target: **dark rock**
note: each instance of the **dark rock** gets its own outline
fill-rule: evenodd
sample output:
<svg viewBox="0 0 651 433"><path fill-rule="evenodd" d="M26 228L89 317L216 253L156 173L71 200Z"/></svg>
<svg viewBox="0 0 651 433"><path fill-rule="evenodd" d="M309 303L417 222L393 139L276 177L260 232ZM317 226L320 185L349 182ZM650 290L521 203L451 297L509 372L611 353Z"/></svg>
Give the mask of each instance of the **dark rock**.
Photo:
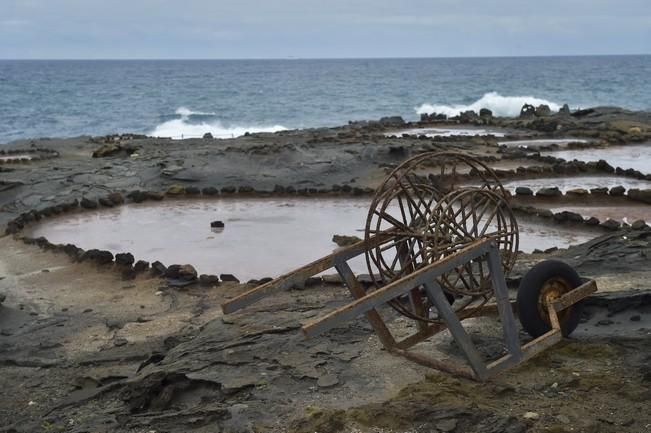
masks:
<svg viewBox="0 0 651 433"><path fill-rule="evenodd" d="M151 272L152 274L157 276L161 276L165 275L167 271L167 267L162 264L161 262L157 261L156 261L151 264Z"/></svg>
<svg viewBox="0 0 651 433"><path fill-rule="evenodd" d="M651 204L651 189L646 189L642 190L638 189L629 189L627 194L629 198L636 201L640 201L646 203Z"/></svg>
<svg viewBox="0 0 651 433"><path fill-rule="evenodd" d="M285 187L277 184L277 185L274 186L273 192L277 194L281 194L285 192Z"/></svg>
<svg viewBox="0 0 651 433"><path fill-rule="evenodd" d="M231 274L221 274L219 277L221 281L226 282L234 282L238 283L241 281L233 275Z"/></svg>
<svg viewBox="0 0 651 433"><path fill-rule="evenodd" d="M98 207L98 203L96 201L89 199L83 196L80 202L80 206L85 209L95 209Z"/></svg>
<svg viewBox="0 0 651 433"><path fill-rule="evenodd" d="M140 203L146 201L148 197L148 195L146 192L138 190L133 190L135 191L132 191L127 194L127 198L136 203Z"/></svg>
<svg viewBox="0 0 651 433"><path fill-rule="evenodd" d="M208 132L203 135L203 139L212 139L214 138L212 134L209 132Z"/></svg>
<svg viewBox="0 0 651 433"><path fill-rule="evenodd" d="M562 192L560 191L558 187L550 187L548 188L544 188L540 189L537 191L536 196L545 197L555 197L562 196Z"/></svg>
<svg viewBox="0 0 651 433"><path fill-rule="evenodd" d="M611 166L608 162L602 159L602 160L597 161L596 166L597 169L604 172L611 173L615 172L615 168Z"/></svg>
<svg viewBox="0 0 651 433"><path fill-rule="evenodd" d="M486 117L492 117L493 115L492 111L486 108L481 108L479 112L479 116L483 118Z"/></svg>
<svg viewBox="0 0 651 433"><path fill-rule="evenodd" d="M137 274L133 267L129 266L129 267L122 270L121 274L122 280L126 281L128 280L132 280L136 278Z"/></svg>
<svg viewBox="0 0 651 433"><path fill-rule="evenodd" d="M590 190L590 193L594 195L604 195L608 194L608 190L609 191L607 187L599 187L595 188L591 188Z"/></svg>
<svg viewBox="0 0 651 433"><path fill-rule="evenodd" d="M108 200L109 200L115 205L119 205L124 203L124 197L118 192L113 192L107 196Z"/></svg>
<svg viewBox="0 0 651 433"><path fill-rule="evenodd" d="M533 196L533 191L532 189L528 187L524 187L520 186L521 187L517 187L515 190L516 195L527 196Z"/></svg>
<svg viewBox="0 0 651 433"><path fill-rule="evenodd" d="M246 186L240 186L238 190L239 193L251 193L255 192L255 189L253 187L244 185Z"/></svg>
<svg viewBox="0 0 651 433"><path fill-rule="evenodd" d="M619 185L619 186L612 187L609 192L610 195L613 196L623 196L626 190L625 189L623 186Z"/></svg>
<svg viewBox="0 0 651 433"><path fill-rule="evenodd" d="M109 207L110 208L114 206L114 204L107 198L103 198L103 197L98 199L99 204L105 207Z"/></svg>
<svg viewBox="0 0 651 433"><path fill-rule="evenodd" d="M115 255L115 260L116 264L122 265L124 266L128 266L132 265L135 261L135 260L134 256L130 253L119 253Z"/></svg>
<svg viewBox="0 0 651 433"><path fill-rule="evenodd" d="M600 226L608 230L616 230L620 228L621 224L620 222L611 219L607 219L607 220L601 223Z"/></svg>
<svg viewBox="0 0 651 433"><path fill-rule="evenodd" d="M586 225L590 225L593 226L598 225L600 224L600 220L598 218L594 217L589 217L585 222Z"/></svg>
<svg viewBox="0 0 651 433"><path fill-rule="evenodd" d="M551 110L549 106L544 104L540 104L535 110L535 115L539 117L548 116L552 114Z"/></svg>
<svg viewBox="0 0 651 433"><path fill-rule="evenodd" d="M356 243L361 241L360 237L354 236L338 235L334 235L332 239L332 241L340 247L343 247L355 244Z"/></svg>
<svg viewBox="0 0 651 433"><path fill-rule="evenodd" d="M211 228L224 228L225 226L224 222L222 221L217 220L211 222L210 225Z"/></svg>
<svg viewBox="0 0 651 433"><path fill-rule="evenodd" d="M112 263L113 259L113 254L108 251L95 249L91 249L84 252L79 260L84 261L92 261L100 265L104 265L107 264Z"/></svg>
<svg viewBox="0 0 651 433"><path fill-rule="evenodd" d="M520 117L530 117L534 115L536 110L534 106L530 104L524 104L522 108L521 107Z"/></svg>
<svg viewBox="0 0 651 433"><path fill-rule="evenodd" d="M570 114L570 109L568 105L569 104L564 104L559 110L559 114L567 115Z"/></svg>
<svg viewBox="0 0 651 433"><path fill-rule="evenodd" d="M149 262L143 260L139 260L133 265L134 272L138 273L137 274L146 272L149 268L150 265Z"/></svg>
<svg viewBox="0 0 651 433"><path fill-rule="evenodd" d="M219 284L219 277L215 275L200 274L199 279L199 284L203 286L214 286Z"/></svg>
<svg viewBox="0 0 651 433"><path fill-rule="evenodd" d="M639 230L645 228L646 228L647 225L645 221L640 219L635 221L631 224L631 229L635 230Z"/></svg>
<svg viewBox="0 0 651 433"><path fill-rule="evenodd" d="M201 192L199 188L194 186L189 186L185 188L185 190L186 194L191 195L199 195Z"/></svg>
<svg viewBox="0 0 651 433"><path fill-rule="evenodd" d="M152 191L146 191L145 194L147 198L148 199L156 201L160 201L164 199L165 195L166 194L158 192Z"/></svg>
<svg viewBox="0 0 651 433"><path fill-rule="evenodd" d="M206 187L202 189L202 194L210 196L217 195L219 194L219 190L217 188L213 187Z"/></svg>
<svg viewBox="0 0 651 433"><path fill-rule="evenodd" d="M238 190L233 186L226 186L221 188L221 193L230 194L234 193Z"/></svg>
<svg viewBox="0 0 651 433"><path fill-rule="evenodd" d="M175 264L168 267L165 273L165 277L171 279L175 279L187 281L197 280L197 272L195 268L191 265L188 264L182 265Z"/></svg>

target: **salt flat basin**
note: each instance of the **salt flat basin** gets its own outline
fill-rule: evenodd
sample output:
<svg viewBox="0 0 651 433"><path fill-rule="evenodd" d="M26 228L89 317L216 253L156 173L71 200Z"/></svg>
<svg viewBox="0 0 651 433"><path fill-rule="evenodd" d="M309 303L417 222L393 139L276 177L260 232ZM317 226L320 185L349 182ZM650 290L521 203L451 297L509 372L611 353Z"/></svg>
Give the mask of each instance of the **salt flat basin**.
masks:
<svg viewBox="0 0 651 433"><path fill-rule="evenodd" d="M535 191L542 188L557 187L564 192L571 189L580 188L589 189L603 187L611 188L620 185L627 189L634 188L644 189L651 188L651 181L641 180L617 176L577 176L575 177L557 177L530 179L523 179L504 182L503 185L508 190L513 191L518 187L528 187Z"/></svg>
<svg viewBox="0 0 651 433"><path fill-rule="evenodd" d="M555 213L565 211L569 211L577 213L585 217L595 217L602 221L610 219L631 224L633 222L637 220L643 220L648 223L651 222L651 206L640 204L641 205L613 206L566 206L551 208L550 210Z"/></svg>
<svg viewBox="0 0 651 433"><path fill-rule="evenodd" d="M504 145L508 147L517 147L534 148L544 146L548 146L554 144L561 146L565 146L569 143L573 143L578 142L585 143L589 141L585 139L571 138L559 138L557 139L529 139L525 140L505 141L499 141L498 144L500 145Z"/></svg>
<svg viewBox="0 0 651 433"><path fill-rule="evenodd" d="M386 133L385 136L401 136L402 134L417 135L424 135L428 137L439 137L462 136L479 136L492 135L496 137L502 137L507 134L503 131L493 129L475 128L458 128L450 127L448 128L416 128L408 129Z"/></svg>
<svg viewBox="0 0 651 433"><path fill-rule="evenodd" d="M618 146L613 146L605 148L601 148L578 150L565 150L542 152L543 155L548 155L564 159L569 161L574 159L586 162L592 161L605 160L614 167L620 167L624 169L634 169L646 174L651 174L651 142L646 144Z"/></svg>
<svg viewBox="0 0 651 433"><path fill-rule="evenodd" d="M44 236L52 243L72 243L84 249L99 248L115 253L131 252L136 258L151 261L159 260L167 265L189 263L195 266L200 273L214 274L231 273L244 280L278 276L330 253L338 247L331 241L333 234L357 235L362 238L370 200L347 198L312 199L308 198L224 199L175 201L169 200L154 203L132 204L115 208L79 212L50 219L28 230L27 235L34 237ZM556 246L561 247L584 242L602 233L589 228L551 226L520 218L520 249L526 252ZM350 263L356 272L369 273L362 255ZM210 223L216 220L224 221L225 227L221 233L211 232Z"/></svg>

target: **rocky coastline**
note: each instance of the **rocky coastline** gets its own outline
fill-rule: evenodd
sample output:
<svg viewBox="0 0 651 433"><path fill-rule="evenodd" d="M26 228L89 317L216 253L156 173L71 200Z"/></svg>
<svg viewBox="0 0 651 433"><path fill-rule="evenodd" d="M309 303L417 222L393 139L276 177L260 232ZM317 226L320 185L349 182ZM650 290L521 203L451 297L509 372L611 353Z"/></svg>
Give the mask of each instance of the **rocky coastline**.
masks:
<svg viewBox="0 0 651 433"><path fill-rule="evenodd" d="M501 118L484 109L450 118L435 113L424 115L415 123L394 116L336 127L251 134L231 139L211 138L176 140L131 134L91 137L22 140L0 147L0 295L0 386L19 389L15 401L0 402L0 431L271 431L471 431L475 432L574 431L617 432L651 423L643 409L651 397L648 361L651 351L651 285L651 229L644 218L629 219L629 209L651 214L651 159L648 171L615 165L606 160L571 161L553 156L559 150L627 149L630 145L651 145L651 114L604 106L571 112L566 106L555 114L545 106L524 106L518 118ZM487 392L470 383L431 372L383 352L362 319L317 341L303 341L298 334L299 323L343 299L340 282L327 276L315 278L246 313L225 317L219 309L219 303L269 279L241 281L226 268L221 275L199 274L192 263L163 263L155 257L136 257L132 252L89 249L28 236L28 228L54 217L149 202L169 201L244 200L263 197L371 197L382 179L404 159L434 149L472 154L495 171L502 182L544 180L545 187L515 186L511 194L511 206L518 217L537 218L545 224L596 228L600 235L588 244L523 254L508 282L513 289L529 266L550 256L568 261L587 277L596 278L605 291L592 298L578 338L532 362L530 367L507 373ZM584 176L609 177L615 186L562 189L559 181ZM488 128L502 132L498 135L431 136L436 128ZM577 417L562 405L594 414L605 404L616 408L618 414ZM542 139L563 142L526 147L503 143ZM601 392L590 411L581 402L596 389ZM490 404L491 395L515 410L511 413ZM499 350L494 340L478 342L488 352ZM612 375L622 375L625 391L617 391ZM471 185L477 173L460 173L459 178ZM625 187L626 180L633 180L649 187ZM444 339L435 344L448 349L452 343ZM597 216L597 210L613 209L604 217ZM428 134L400 132L427 129ZM340 242L354 242L347 236L338 236Z"/></svg>

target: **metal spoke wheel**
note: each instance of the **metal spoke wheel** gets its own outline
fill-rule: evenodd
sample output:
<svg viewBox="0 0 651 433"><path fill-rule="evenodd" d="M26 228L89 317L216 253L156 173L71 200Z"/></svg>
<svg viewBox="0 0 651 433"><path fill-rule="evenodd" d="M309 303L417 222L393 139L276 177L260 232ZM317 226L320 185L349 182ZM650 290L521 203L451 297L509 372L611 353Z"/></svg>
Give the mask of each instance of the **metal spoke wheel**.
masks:
<svg viewBox="0 0 651 433"><path fill-rule="evenodd" d="M507 194L494 172L487 166L475 158L450 152L430 152L411 158L393 170L377 191L370 207L365 229L365 240L389 230L391 234L387 241L367 251L366 259L369 272L376 288L397 280L458 250L478 239L489 237L496 240L501 251L504 269L507 273L514 262L518 244L518 228L509 206ZM488 267L478 261L442 277L439 281L450 301L454 301L454 295L466 298L453 304L460 315L471 303L474 307L483 305L492 296L487 271ZM439 320L425 296L417 288L412 290L407 300L394 300L388 303L401 314L420 321L435 322Z"/></svg>

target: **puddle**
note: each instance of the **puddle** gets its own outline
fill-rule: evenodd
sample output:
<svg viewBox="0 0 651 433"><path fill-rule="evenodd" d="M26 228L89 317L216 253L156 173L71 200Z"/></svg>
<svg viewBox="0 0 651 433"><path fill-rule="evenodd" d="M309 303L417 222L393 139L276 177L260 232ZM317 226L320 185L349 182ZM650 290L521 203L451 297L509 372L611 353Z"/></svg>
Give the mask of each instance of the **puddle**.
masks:
<svg viewBox="0 0 651 433"><path fill-rule="evenodd" d="M646 174L651 174L651 143L646 144L619 146L614 146L606 148L600 148L580 150L566 150L543 152L540 154L552 156L570 161L575 159L586 162L601 160L605 160L614 167L620 167L624 169L634 169Z"/></svg>
<svg viewBox="0 0 651 433"><path fill-rule="evenodd" d="M544 146L548 146L554 144L561 146L567 146L568 143L573 143L577 142L586 143L590 140L583 139L571 138L559 138L557 139L530 139L526 140L506 141L499 141L498 144L500 145L504 145L508 147L517 147L534 148Z"/></svg>
<svg viewBox="0 0 651 433"><path fill-rule="evenodd" d="M479 136L492 135L496 137L503 137L507 134L503 131L491 129L475 128L414 128L386 133L385 136L401 136L402 134L417 135L424 135L428 137L440 137L463 136Z"/></svg>
<svg viewBox="0 0 651 433"><path fill-rule="evenodd" d="M52 243L73 243L85 249L97 248L118 252L132 252L136 258L151 261L159 260L165 264L192 263L200 273L214 274L231 273L243 280L280 275L332 252L337 246L331 241L333 234L356 235L362 239L369 203L368 199L294 199L271 199L171 201L128 205L116 208L81 212L51 219L28 230L26 234L33 237L46 236ZM540 222L519 218L520 230L520 249L525 252L557 246L562 247L587 241L602 233L588 228L548 226ZM351 262L351 267L358 273L368 273L365 261L362 256ZM223 231L218 232L211 230L211 221L224 221Z"/></svg>
<svg viewBox="0 0 651 433"><path fill-rule="evenodd" d="M575 177L563 177L549 178L527 179L507 181L502 184L513 193L517 187L530 187L534 192L542 188L557 187L564 192L571 189L580 188L589 189L601 187L611 188L615 186L622 186L627 189L633 188L646 189L651 188L651 181L640 180L636 179L617 176L579 176Z"/></svg>
<svg viewBox="0 0 651 433"><path fill-rule="evenodd" d="M575 212L585 217L595 217L602 221L609 219L625 222L630 224L635 221L640 219L651 223L651 206L643 205L632 205L630 206L568 206L553 208L549 209L555 213L565 211Z"/></svg>

